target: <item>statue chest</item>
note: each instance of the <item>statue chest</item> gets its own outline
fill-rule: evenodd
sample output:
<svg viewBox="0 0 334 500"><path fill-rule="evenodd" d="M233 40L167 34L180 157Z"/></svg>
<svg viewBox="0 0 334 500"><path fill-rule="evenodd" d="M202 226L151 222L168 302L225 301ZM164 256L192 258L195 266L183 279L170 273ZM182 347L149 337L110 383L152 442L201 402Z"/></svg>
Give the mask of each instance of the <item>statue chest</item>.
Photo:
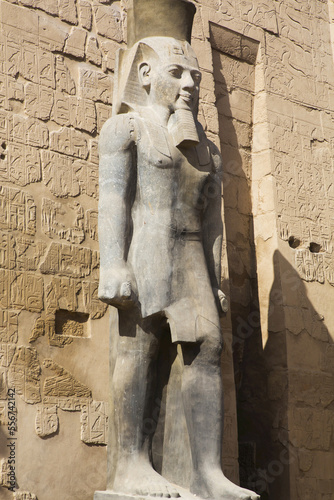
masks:
<svg viewBox="0 0 334 500"><path fill-rule="evenodd" d="M204 189L210 178L212 170L211 158L207 146L203 144L186 150L182 150L175 147L166 129L156 126L151 126L151 131L147 127L137 144L137 191L142 200L154 205L166 207L170 205L180 209L188 207L197 208Z"/></svg>

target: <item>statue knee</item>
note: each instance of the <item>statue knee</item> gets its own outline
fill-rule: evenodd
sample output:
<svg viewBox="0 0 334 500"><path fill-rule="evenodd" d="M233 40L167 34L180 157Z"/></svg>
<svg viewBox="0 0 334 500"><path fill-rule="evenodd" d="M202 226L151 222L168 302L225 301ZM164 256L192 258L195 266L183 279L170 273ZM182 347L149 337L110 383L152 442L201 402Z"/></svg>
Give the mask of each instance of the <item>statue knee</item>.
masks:
<svg viewBox="0 0 334 500"><path fill-rule="evenodd" d="M220 366L221 355L223 347L223 341L219 331L215 330L207 331L199 338L197 343L185 343L182 347L184 364L190 367L193 363L200 364L204 366Z"/></svg>
<svg viewBox="0 0 334 500"><path fill-rule="evenodd" d="M202 341L200 345L200 356L203 361L209 364L220 364L221 356L223 347L223 343L221 335L217 336L218 335L213 335L213 332L209 332Z"/></svg>
<svg viewBox="0 0 334 500"><path fill-rule="evenodd" d="M205 318L200 316L196 324L196 336L198 340L200 345L200 349L201 357L209 361L214 362L220 361L220 357L222 352L223 344L220 326L218 318L213 318L213 321L209 321L209 320Z"/></svg>

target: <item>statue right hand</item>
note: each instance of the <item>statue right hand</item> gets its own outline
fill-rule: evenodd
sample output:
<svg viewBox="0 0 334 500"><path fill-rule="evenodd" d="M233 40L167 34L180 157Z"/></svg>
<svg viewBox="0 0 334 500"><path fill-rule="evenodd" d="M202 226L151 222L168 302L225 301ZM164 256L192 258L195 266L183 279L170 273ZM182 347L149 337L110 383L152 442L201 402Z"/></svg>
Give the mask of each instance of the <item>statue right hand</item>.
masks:
<svg viewBox="0 0 334 500"><path fill-rule="evenodd" d="M132 272L130 270L126 265L121 265L116 268L110 269L106 271L101 269L100 274L100 279L98 293L99 299L108 304L118 308L125 309L138 304L137 289L135 279Z"/></svg>

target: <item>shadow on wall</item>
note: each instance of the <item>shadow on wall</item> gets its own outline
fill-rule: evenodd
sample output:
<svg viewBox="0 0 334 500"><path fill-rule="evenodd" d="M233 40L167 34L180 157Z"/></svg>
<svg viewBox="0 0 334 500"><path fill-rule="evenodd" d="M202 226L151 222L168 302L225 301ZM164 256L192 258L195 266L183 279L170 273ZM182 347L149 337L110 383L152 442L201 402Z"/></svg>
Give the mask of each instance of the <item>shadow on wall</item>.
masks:
<svg viewBox="0 0 334 500"><path fill-rule="evenodd" d="M233 334L233 355L237 400L239 447L240 479L241 485L254 490L258 479L257 472L258 467L265 468L268 461L268 444L270 440L271 423L267 406L267 370L263 359L258 292L258 288L251 199L251 166L252 116L254 89L254 62L239 59L220 50L219 37L224 38L224 32L216 32L216 38L212 40L216 103L218 112L220 144L223 161L223 191L227 257L229 273L231 315ZM224 47L230 46L222 43Z"/></svg>
<svg viewBox="0 0 334 500"><path fill-rule="evenodd" d="M331 439L323 436L328 431L317 424L320 415L325 415L326 409L334 401L332 376L318 371L316 376L314 372L314 351L323 351L321 370L326 370L326 347L334 344L321 318L309 300L305 284L291 264L280 253L276 251L273 258L274 268L274 281L271 289L268 316L268 340L263 350L258 334L259 324L252 315L242 331L245 338L244 355L242 369L243 376L238 395L238 409L239 437L244 460L241 464L241 480L244 486L252 487L261 493L261 499L277 500L303 497L313 479L318 484L322 479L317 477L311 466L303 466L301 456L307 456L309 450L325 450ZM309 349L312 342L316 349ZM293 296L294 307L286 305L292 303Z"/></svg>
<svg viewBox="0 0 334 500"><path fill-rule="evenodd" d="M288 394L287 377L287 350L284 327L284 314L278 252L275 256L274 280L270 294L270 308L268 320L268 340L264 350L262 344L261 325L259 309L259 304L253 303L253 310L245 321L239 323L236 330L235 343L244 342L242 365L240 369L242 375L239 386L238 397L238 423L241 483L245 486L251 487L261 494L261 500L289 498L289 456L285 457L284 464L279 457L283 450L288 450L288 436L282 434L287 427ZM286 381L280 392L278 386L271 387L272 374L279 374ZM284 440L284 446L280 445L280 440ZM277 469L277 460L280 464ZM294 271L296 278L300 279Z"/></svg>

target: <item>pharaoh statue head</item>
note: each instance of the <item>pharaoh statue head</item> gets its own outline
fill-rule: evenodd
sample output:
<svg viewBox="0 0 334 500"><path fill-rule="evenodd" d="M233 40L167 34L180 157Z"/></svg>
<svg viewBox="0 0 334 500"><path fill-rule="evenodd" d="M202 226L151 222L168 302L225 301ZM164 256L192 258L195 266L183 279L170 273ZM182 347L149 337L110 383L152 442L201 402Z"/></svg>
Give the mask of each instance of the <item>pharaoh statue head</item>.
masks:
<svg viewBox="0 0 334 500"><path fill-rule="evenodd" d="M140 112L145 107L164 107L169 110L170 119L169 128L175 139L176 145L190 146L198 143L198 136L196 128L198 105L199 87L201 76L196 56L190 44L191 32L193 20L196 9L193 3L186 0L133 0L133 4L128 13L128 48L119 50L116 67L113 114L127 113L133 111Z"/></svg>

